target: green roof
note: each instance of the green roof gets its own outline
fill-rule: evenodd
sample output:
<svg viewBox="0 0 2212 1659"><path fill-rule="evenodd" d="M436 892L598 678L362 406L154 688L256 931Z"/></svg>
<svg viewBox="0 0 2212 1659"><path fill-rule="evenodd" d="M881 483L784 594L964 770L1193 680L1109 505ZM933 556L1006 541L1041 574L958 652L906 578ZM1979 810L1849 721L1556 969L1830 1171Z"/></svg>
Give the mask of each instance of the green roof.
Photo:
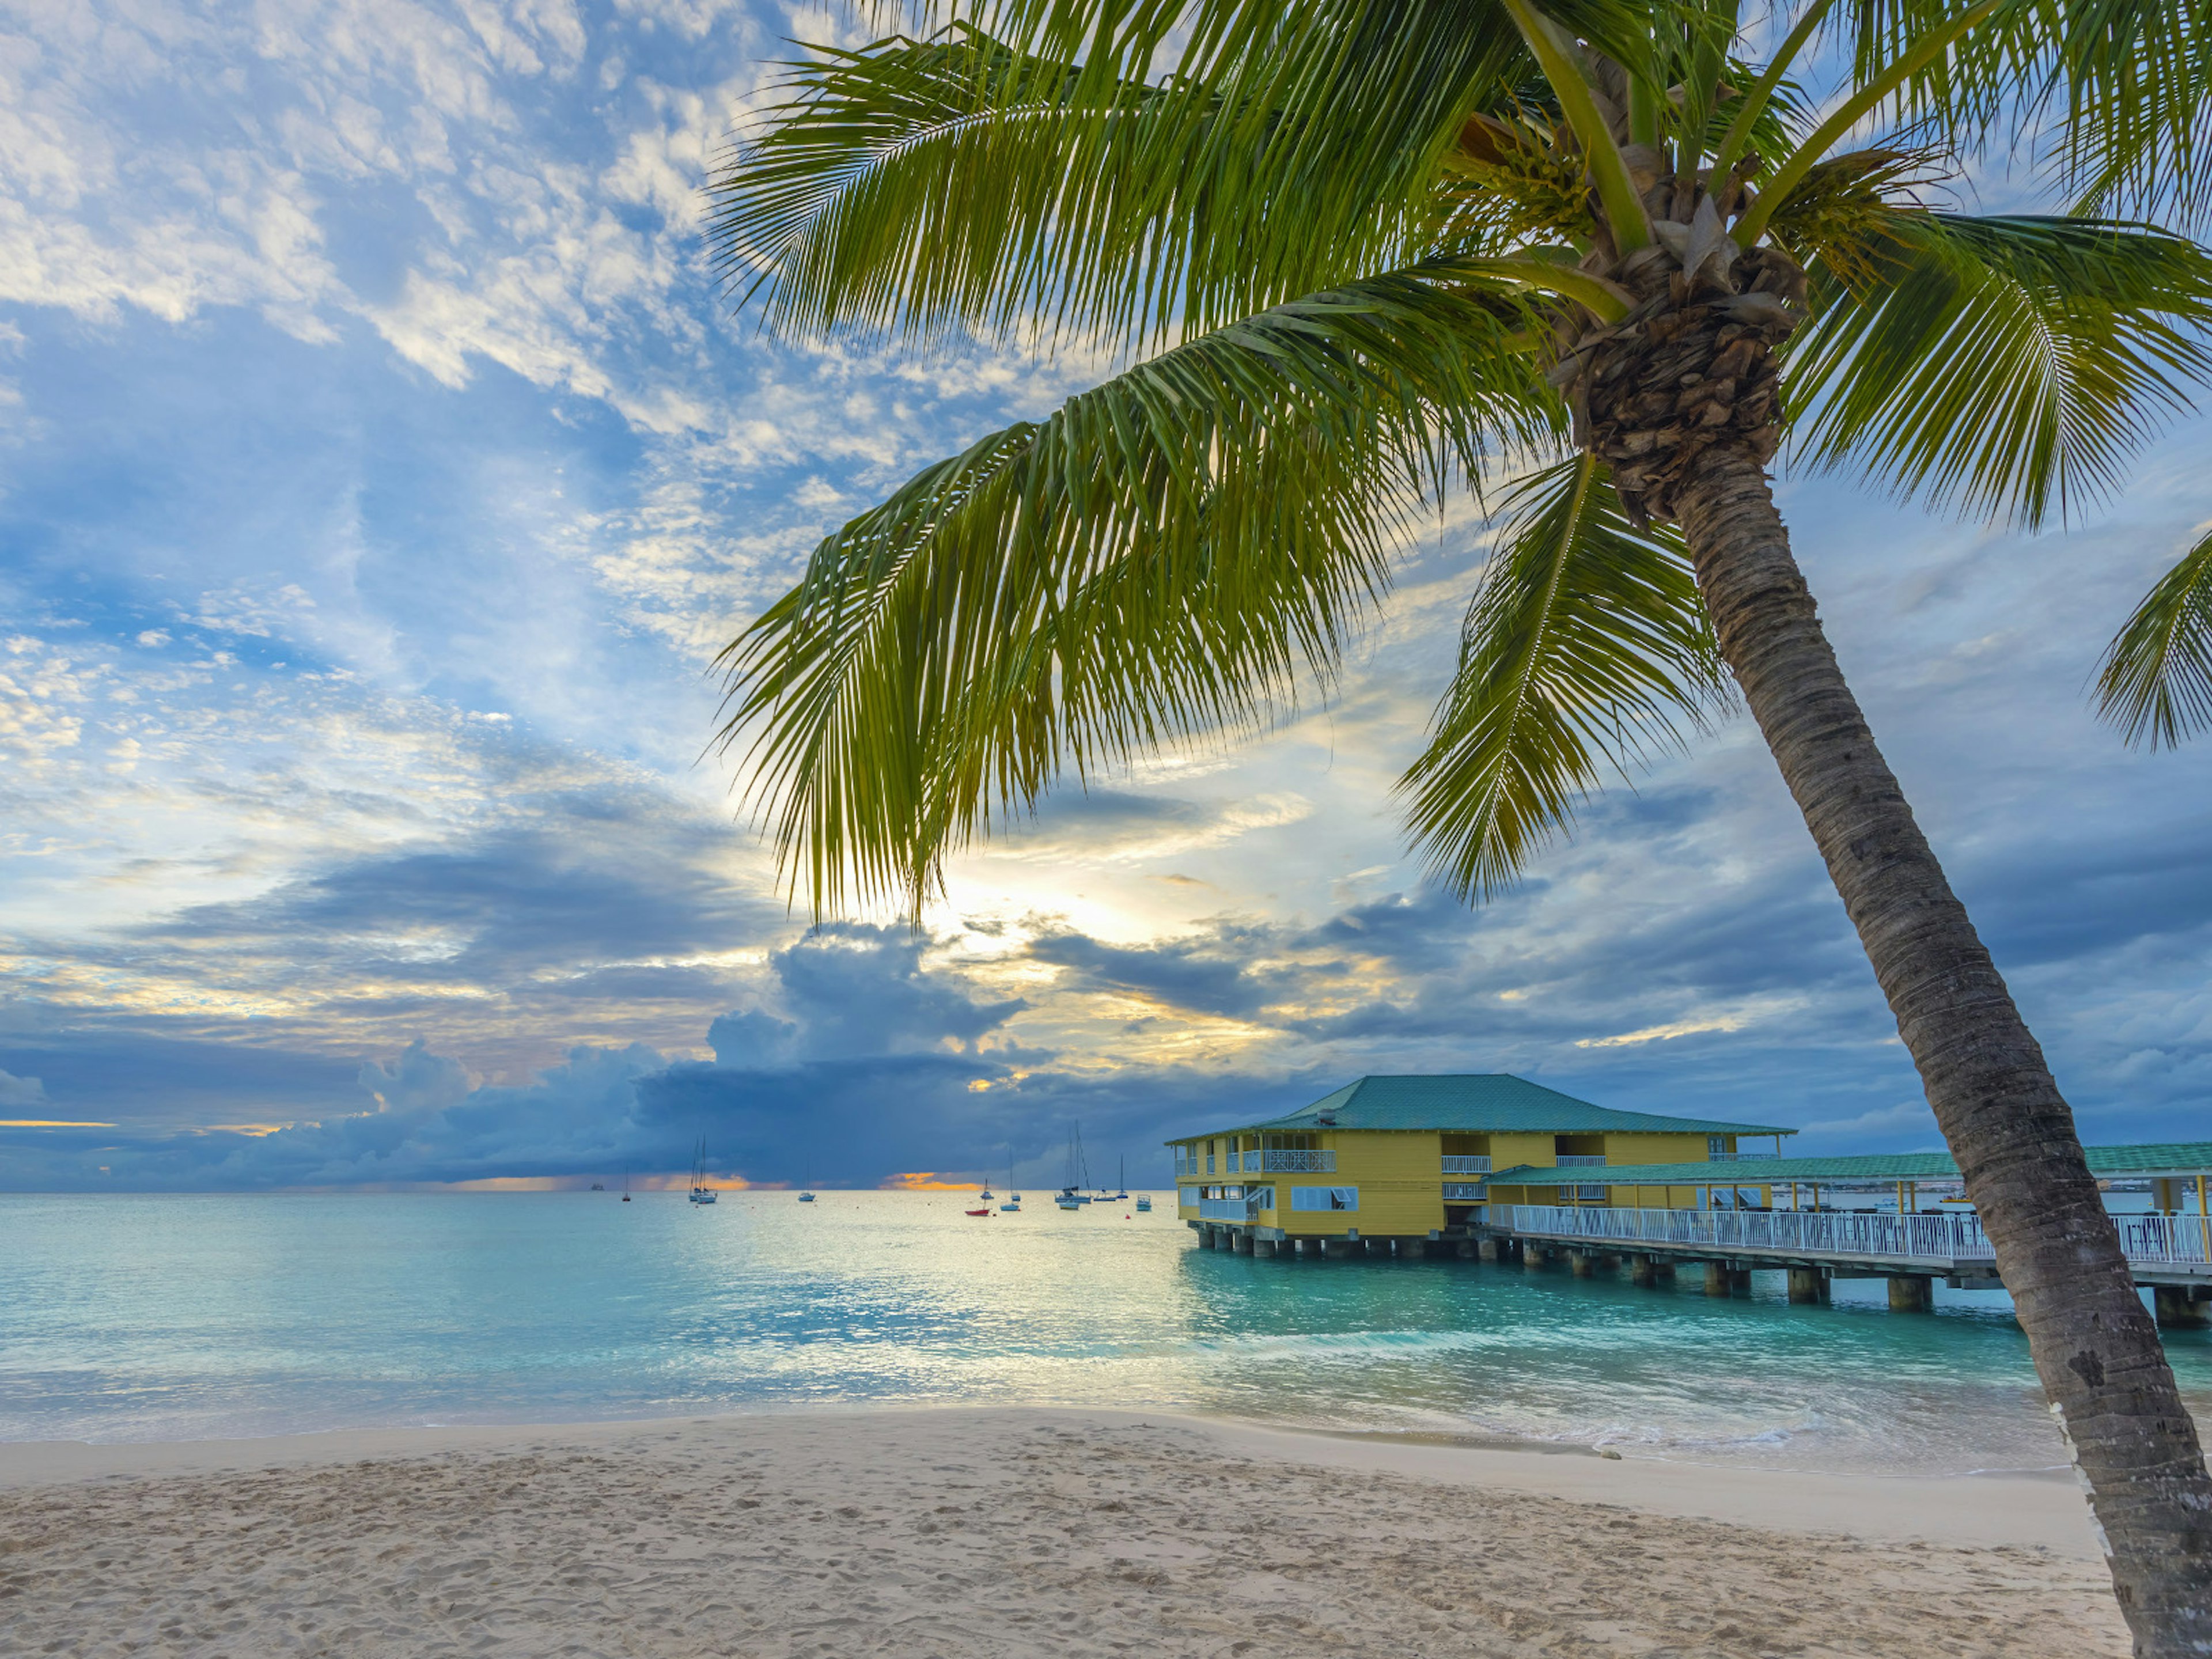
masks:
<svg viewBox="0 0 2212 1659"><path fill-rule="evenodd" d="M1598 1184L1656 1187L1709 1185L1718 1177L1736 1185L1770 1185L1777 1182L1877 1182L1958 1179L1957 1164L1948 1154L1940 1151L1915 1153L1818 1158L1761 1158L1639 1165L1572 1166L1564 1171L1551 1166L1522 1165L1488 1176L1490 1184L1510 1186ZM2104 1177L2192 1174L2212 1170L2212 1142L2087 1147L2084 1153L2092 1173Z"/></svg>
<svg viewBox="0 0 2212 1659"><path fill-rule="evenodd" d="M1290 1115L1211 1133L1262 1131L1309 1132L1320 1128L1473 1133L1583 1133L1623 1132L1774 1134L1796 1132L1778 1126L1657 1115L1607 1109L1508 1074L1366 1076Z"/></svg>
<svg viewBox="0 0 2212 1659"><path fill-rule="evenodd" d="M2114 1146L2084 1148L2092 1173L2106 1176L2212 1173L2212 1141Z"/></svg>

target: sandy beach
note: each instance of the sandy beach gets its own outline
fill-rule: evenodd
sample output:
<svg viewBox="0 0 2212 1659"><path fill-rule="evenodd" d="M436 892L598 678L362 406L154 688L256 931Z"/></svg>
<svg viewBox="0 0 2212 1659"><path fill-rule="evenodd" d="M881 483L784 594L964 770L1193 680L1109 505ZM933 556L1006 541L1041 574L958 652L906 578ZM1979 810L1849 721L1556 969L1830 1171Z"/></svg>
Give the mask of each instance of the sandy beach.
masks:
<svg viewBox="0 0 2212 1659"><path fill-rule="evenodd" d="M551 1428L413 1430L150 1446L17 1443L0 1449L0 1649L15 1654L781 1656L1274 1655L2007 1656L2080 1659L2127 1651L2081 1499L2069 1478L1821 1476L1313 1434L1158 1414L967 1408L765 1415Z"/></svg>

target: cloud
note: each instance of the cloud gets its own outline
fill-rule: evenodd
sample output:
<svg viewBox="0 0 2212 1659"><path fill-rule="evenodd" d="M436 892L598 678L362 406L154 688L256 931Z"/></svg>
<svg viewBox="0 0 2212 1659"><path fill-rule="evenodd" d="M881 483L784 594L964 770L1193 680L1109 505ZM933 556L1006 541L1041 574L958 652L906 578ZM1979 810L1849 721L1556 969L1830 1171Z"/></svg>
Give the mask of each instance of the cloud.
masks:
<svg viewBox="0 0 2212 1659"><path fill-rule="evenodd" d="M1894 1113L1918 1091L1855 936L1755 730L1740 719L1589 804L1517 889L1472 912L1421 884L1393 793L1449 670L1485 537L1465 501L1425 535L1337 684L1250 742L1194 742L1043 799L1037 816L957 865L927 930L803 929L704 748L716 720L713 653L788 584L823 535L927 463L1090 383L1105 360L1085 348L1042 362L990 343L903 357L842 340L774 341L728 314L701 234L708 161L791 30L853 39L849 21L696 0L442 5L409 0L268 0L248 10L96 0L24 12L0 67L0 350L1 603L0 1064L46 1093L0 1140L0 1182L233 1185L556 1178L683 1153L698 1132L763 1179L795 1178L811 1145L855 1179L1057 1158L1070 1119L1119 1157L1188 1124L1299 1103L1361 1070L1514 1069L1616 1105L1793 1122L1840 1151L1923 1133ZM1786 480L1779 494L1826 623L1885 748L2094 1138L2183 1138L2212 1086L2212 775L2201 751L2136 756L2094 726L2080 698L2102 640L2209 512L2194 427L2148 454L2109 520L2039 540L1919 519L1837 480Z"/></svg>
<svg viewBox="0 0 2212 1659"><path fill-rule="evenodd" d="M46 1097L42 1079L35 1077L19 1077L4 1070L0 1070L0 1108L25 1108L46 1105Z"/></svg>
<svg viewBox="0 0 2212 1659"><path fill-rule="evenodd" d="M1036 1060L1012 1046L987 1053L985 1045L1025 1003L975 994L957 974L924 963L926 942L900 932L847 927L813 932L771 957L763 989L779 1013L757 1006L726 1012L708 1028L718 1055L713 1064L674 1058L647 1045L580 1046L520 1085L487 1081L421 1040L358 1068L346 1107L272 1129L264 1126L60 1139L22 1132L1 1141L46 1185L100 1187L280 1187L446 1183L495 1177L603 1175L629 1164L648 1170L679 1168L696 1137L704 1134L721 1168L768 1180L786 1179L812 1154L828 1180L869 1183L916 1167L922 1155L994 1167L1015 1128L1038 1150L1024 1107L970 1084L1019 1082L1008 1057Z"/></svg>

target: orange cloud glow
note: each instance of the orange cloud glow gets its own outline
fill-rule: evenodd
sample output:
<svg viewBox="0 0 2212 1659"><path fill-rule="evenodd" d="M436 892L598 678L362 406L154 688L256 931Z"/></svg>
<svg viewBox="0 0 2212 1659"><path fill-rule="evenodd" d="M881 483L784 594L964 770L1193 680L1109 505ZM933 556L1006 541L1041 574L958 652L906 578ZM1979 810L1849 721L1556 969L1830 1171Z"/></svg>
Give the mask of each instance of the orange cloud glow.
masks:
<svg viewBox="0 0 2212 1659"><path fill-rule="evenodd" d="M878 1184L878 1190L912 1191L978 1191L982 1183L972 1180L939 1176L939 1172L902 1172L890 1176Z"/></svg>

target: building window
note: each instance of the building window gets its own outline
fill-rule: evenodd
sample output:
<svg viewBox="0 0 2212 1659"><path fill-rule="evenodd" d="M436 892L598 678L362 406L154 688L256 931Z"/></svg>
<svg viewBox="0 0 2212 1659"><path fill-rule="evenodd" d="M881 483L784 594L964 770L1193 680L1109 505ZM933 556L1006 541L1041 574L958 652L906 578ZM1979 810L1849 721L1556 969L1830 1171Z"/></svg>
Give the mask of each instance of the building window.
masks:
<svg viewBox="0 0 2212 1659"><path fill-rule="evenodd" d="M1215 1142L1209 1140L1206 1145L1206 1162L1205 1173L1210 1176L1215 1173Z"/></svg>
<svg viewBox="0 0 2212 1659"><path fill-rule="evenodd" d="M1726 1158L1729 1155L1728 1136L1721 1134L1708 1134L1708 1158L1713 1159Z"/></svg>
<svg viewBox="0 0 2212 1659"><path fill-rule="evenodd" d="M1273 1212L1276 1207L1275 1190L1272 1186L1247 1188L1245 1195L1249 1205L1256 1211Z"/></svg>
<svg viewBox="0 0 2212 1659"><path fill-rule="evenodd" d="M1185 1208L1195 1208L1200 1202L1203 1194L1203 1188L1196 1187L1183 1187L1179 1189L1178 1196L1179 1206Z"/></svg>
<svg viewBox="0 0 2212 1659"><path fill-rule="evenodd" d="M1358 1190L1353 1187L1293 1187L1291 1209L1304 1212L1342 1211L1356 1212L1358 1208Z"/></svg>

